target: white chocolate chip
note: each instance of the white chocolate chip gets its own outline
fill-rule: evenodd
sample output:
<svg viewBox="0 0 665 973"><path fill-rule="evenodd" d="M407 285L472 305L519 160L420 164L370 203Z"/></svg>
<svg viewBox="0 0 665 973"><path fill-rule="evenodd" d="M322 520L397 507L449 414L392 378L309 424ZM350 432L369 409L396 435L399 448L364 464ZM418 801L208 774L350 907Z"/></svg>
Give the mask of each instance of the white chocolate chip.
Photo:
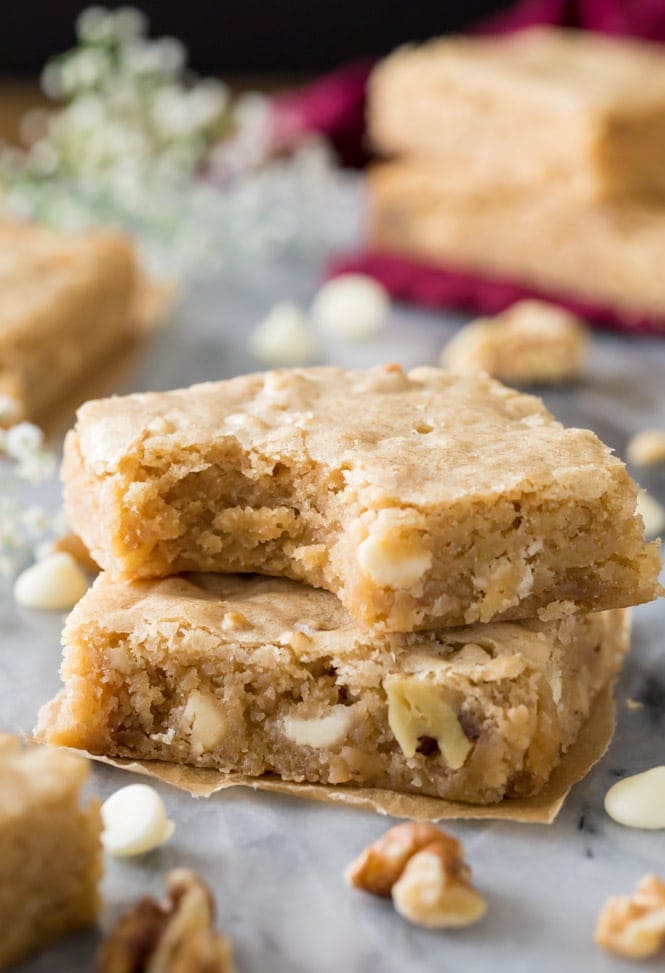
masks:
<svg viewBox="0 0 665 973"><path fill-rule="evenodd" d="M234 631L247 628L249 624L247 619L241 612L235 611L227 611L222 618L221 626L224 631Z"/></svg>
<svg viewBox="0 0 665 973"><path fill-rule="evenodd" d="M605 796L605 809L608 815L618 823L630 827L644 829L665 829L665 766L657 766L649 770L620 780L611 787Z"/></svg>
<svg viewBox="0 0 665 973"><path fill-rule="evenodd" d="M367 537L358 546L358 561L365 574L369 576L376 584L395 589L407 589L416 584L430 567L432 560L431 552L425 547L418 535L399 523L391 524L388 517L382 517L381 512Z"/></svg>
<svg viewBox="0 0 665 973"><path fill-rule="evenodd" d="M101 811L104 828L102 839L105 850L114 857L126 857L143 854L166 842L174 833L175 825L168 819L163 801L155 789L145 784L132 784L118 790L103 803Z"/></svg>
<svg viewBox="0 0 665 973"><path fill-rule="evenodd" d="M85 593L89 586L88 579L73 556L65 552L57 552L48 555L28 568L19 575L14 584L14 597L18 604L26 608L46 610L64 610L72 608Z"/></svg>
<svg viewBox="0 0 665 973"><path fill-rule="evenodd" d="M390 299L384 287L371 277L361 274L345 274L330 280L321 287L314 299L311 311L313 318L322 330L331 336L354 341L361 341L379 333L385 325L390 305Z"/></svg>
<svg viewBox="0 0 665 973"><path fill-rule="evenodd" d="M310 363L317 353L316 342L308 329L305 317L297 306L289 303L283 303L275 306L253 332L250 338L250 349L257 360L266 365L298 365Z"/></svg>
<svg viewBox="0 0 665 973"><path fill-rule="evenodd" d="M645 490L640 490L638 495L636 511L642 518L644 522L644 532L646 539L658 537L665 527L665 510L661 504Z"/></svg>
<svg viewBox="0 0 665 973"><path fill-rule="evenodd" d="M629 440L627 448L627 457L630 462L639 466L648 466L657 464L665 461L665 430L651 429L639 432Z"/></svg>
<svg viewBox="0 0 665 973"><path fill-rule="evenodd" d="M353 718L349 707L338 705L332 707L329 713L323 717L303 718L292 716L284 717L283 724L285 736L298 746L307 746L315 748L327 748L337 745L347 733Z"/></svg>
<svg viewBox="0 0 665 973"><path fill-rule="evenodd" d="M465 734L451 705L442 699L435 686L418 679L400 676L388 677L384 684L388 700L388 719L389 725L404 755L409 759L414 757L422 737L429 737L435 739L446 762L454 770L463 766L472 746Z"/></svg>
<svg viewBox="0 0 665 973"><path fill-rule="evenodd" d="M214 749L222 740L226 731L226 718L220 701L210 693L194 689L189 695L188 700L183 712L183 720L190 728L190 738L192 747L198 755L204 752Z"/></svg>

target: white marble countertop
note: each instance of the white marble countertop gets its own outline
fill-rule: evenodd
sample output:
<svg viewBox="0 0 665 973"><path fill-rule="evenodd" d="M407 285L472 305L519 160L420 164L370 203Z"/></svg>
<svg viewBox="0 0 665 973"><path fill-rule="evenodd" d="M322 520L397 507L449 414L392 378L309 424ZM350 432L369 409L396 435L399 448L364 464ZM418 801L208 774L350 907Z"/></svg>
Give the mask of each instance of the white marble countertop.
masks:
<svg viewBox="0 0 665 973"><path fill-rule="evenodd" d="M608 754L571 795L552 826L453 822L448 828L463 841L478 884L488 898L488 917L474 928L445 933L421 931L400 919L389 903L346 888L341 873L348 862L392 823L374 814L237 789L200 801L166 786L159 787L177 827L174 838L162 849L133 860L107 860L104 887L103 929L139 895L161 892L164 872L177 865L196 868L216 893L220 928L232 938L239 973L363 973L510 971L514 973L592 973L629 968L592 944L596 912L609 894L626 894L646 871L665 873L665 844L662 833L629 830L613 823L602 811L604 792L617 777L665 762L665 602L638 608L634 614L634 648L618 687L618 730ZM155 335L117 391L179 386L255 369L246 346L247 333L277 300L309 301L317 286L319 262L298 258L222 274L187 298L175 321ZM648 425L665 424L665 339L629 339L596 334L588 374L578 386L546 395L548 406L567 424L589 426L622 454L630 434ZM58 689L60 614L19 610L5 589L0 592L0 696L2 729L30 732L39 706ZM362 366L395 359L407 366L434 362L444 339L459 317L395 308L388 332L368 346L328 348L326 360L337 364ZM30 972L88 970L101 933L92 930L55 947L20 968ZM94 786L103 796L136 778L110 768L94 766ZM665 475L643 477L645 485L665 502ZM643 708L627 709L627 696L643 702ZM57 504L57 488L53 486L47 500Z"/></svg>

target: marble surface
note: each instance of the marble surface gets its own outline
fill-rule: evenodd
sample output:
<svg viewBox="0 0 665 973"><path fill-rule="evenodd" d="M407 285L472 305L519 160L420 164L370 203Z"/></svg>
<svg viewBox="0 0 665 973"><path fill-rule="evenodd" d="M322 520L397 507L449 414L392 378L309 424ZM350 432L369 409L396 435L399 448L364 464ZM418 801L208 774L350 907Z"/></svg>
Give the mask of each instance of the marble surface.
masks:
<svg viewBox="0 0 665 973"><path fill-rule="evenodd" d="M164 871L179 865L196 868L210 884L218 902L219 926L232 937L239 973L325 973L375 971L383 973L505 970L544 973L618 971L629 967L591 943L596 914L607 895L625 893L648 870L665 874L665 843L660 832L640 832L617 826L603 814L602 801L607 788L620 776L665 762L665 669L663 665L665 602L638 608L634 614L634 648L618 687L618 730L607 756L573 792L552 826L454 822L448 827L463 841L478 884L488 898L488 917L475 928L447 933L426 932L401 921L389 903L346 888L341 875L346 864L392 822L373 814L236 789L199 802L167 786L160 788L177 829L166 847L135 860L108 860L104 882L104 930L139 895L161 892ZM300 257L228 271L187 297L175 320L155 336L117 386L119 391L169 387L228 376L256 368L245 346L248 332L276 300L310 301L319 278L319 257ZM578 386L546 395L548 406L567 424L590 426L622 454L629 434L654 423L665 426L665 341L595 335L588 374ZM18 609L5 589L0 592L0 728L30 732L37 708L57 690L61 615ZM395 308L387 332L369 345L327 347L324 360L357 367L396 359L406 366L434 362L445 337L462 317ZM27 962L21 969L32 972L89 970L100 933L91 930ZM94 767L94 788L103 796L136 779L111 768ZM665 502L665 475L641 478ZM48 503L58 504L57 486L45 491ZM641 708L628 709L626 698L639 700Z"/></svg>

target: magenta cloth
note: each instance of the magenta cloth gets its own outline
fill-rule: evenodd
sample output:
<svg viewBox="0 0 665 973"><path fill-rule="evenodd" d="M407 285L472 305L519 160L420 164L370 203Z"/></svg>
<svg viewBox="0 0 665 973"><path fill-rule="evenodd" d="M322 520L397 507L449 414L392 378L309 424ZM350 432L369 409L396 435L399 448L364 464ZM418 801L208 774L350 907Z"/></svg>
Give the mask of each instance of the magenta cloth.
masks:
<svg viewBox="0 0 665 973"><path fill-rule="evenodd" d="M634 36L655 41L665 41L665 3L661 0L522 0L505 11L480 23L474 30L483 33L505 33L540 24L574 27L623 36Z"/></svg>
<svg viewBox="0 0 665 973"><path fill-rule="evenodd" d="M383 251L362 250L336 257L326 267L326 276L331 277L346 273L364 273L381 282L396 300L432 308L452 308L490 315L503 311L517 301L526 298L536 298L560 305L592 324L618 331L645 334L663 334L665 330L665 318L650 317L641 313L631 314L599 303L574 298L528 286L515 281L435 266Z"/></svg>
<svg viewBox="0 0 665 973"><path fill-rule="evenodd" d="M313 132L321 133L326 136L345 165L360 166L369 159L364 139L365 127L365 108L366 84L374 62L369 59L346 65L295 91L278 94L272 100L272 141L278 151L287 149L302 140L303 135Z"/></svg>

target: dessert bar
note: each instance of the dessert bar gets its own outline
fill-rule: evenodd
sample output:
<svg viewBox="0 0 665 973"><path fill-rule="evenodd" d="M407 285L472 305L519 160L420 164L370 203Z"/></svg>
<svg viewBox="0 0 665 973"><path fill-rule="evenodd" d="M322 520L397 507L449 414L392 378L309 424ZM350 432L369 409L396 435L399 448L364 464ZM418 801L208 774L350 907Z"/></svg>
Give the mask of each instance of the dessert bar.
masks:
<svg viewBox="0 0 665 973"><path fill-rule="evenodd" d="M68 520L104 570L136 577L167 576L184 571L257 572L300 580L336 593L355 620L397 632L503 619L621 607L649 600L658 595L659 550L643 541L643 525L636 511L637 489L623 465L590 431L563 428L537 399L509 389L483 375L456 375L429 366L406 373L397 365L363 371L317 368L249 375L172 392L140 394L85 403L66 442L63 473Z"/></svg>
<svg viewBox="0 0 665 973"><path fill-rule="evenodd" d="M570 193L595 199L622 196L663 196L665 192L665 58L661 45L579 31L537 28L502 37L449 37L399 49L376 68L370 81L369 124L371 139L382 154L424 156L440 161L445 172L468 189L502 192L505 187L536 186L543 193L560 184Z"/></svg>
<svg viewBox="0 0 665 973"><path fill-rule="evenodd" d="M37 733L42 740L109 756L168 761L252 776L275 773L285 780L381 787L476 803L496 802L506 796L537 794L584 723L594 697L617 670L628 647L627 613L620 610L572 615L554 622L506 622L418 634L371 633L354 623L333 594L282 579L209 574L131 583L102 575L70 616L64 633L63 692L42 710Z"/></svg>
<svg viewBox="0 0 665 973"><path fill-rule="evenodd" d="M97 885L102 873L101 836L102 823L97 800L81 806L81 790L89 773L87 762L78 757L48 748L21 748L17 738L2 734L0 738L0 930L0 968L14 964L29 953L45 946L64 935L94 922L99 908Z"/></svg>

